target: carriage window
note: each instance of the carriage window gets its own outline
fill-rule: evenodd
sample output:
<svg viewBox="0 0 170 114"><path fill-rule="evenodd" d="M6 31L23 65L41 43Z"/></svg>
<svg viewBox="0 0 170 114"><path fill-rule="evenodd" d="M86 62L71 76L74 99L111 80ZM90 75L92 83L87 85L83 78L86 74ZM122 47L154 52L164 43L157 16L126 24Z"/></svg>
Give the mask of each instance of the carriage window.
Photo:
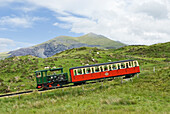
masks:
<svg viewBox="0 0 170 114"><path fill-rule="evenodd" d="M132 67L132 62L129 62L129 67Z"/></svg>
<svg viewBox="0 0 170 114"><path fill-rule="evenodd" d="M104 66L104 71L108 71L108 66Z"/></svg>
<svg viewBox="0 0 170 114"><path fill-rule="evenodd" d="M125 68L125 64L123 63L121 63L121 68Z"/></svg>
<svg viewBox="0 0 170 114"><path fill-rule="evenodd" d="M120 69L121 69L119 64L117 64L119 70Z"/></svg>
<svg viewBox="0 0 170 114"><path fill-rule="evenodd" d="M76 70L74 70L74 76L77 75Z"/></svg>
<svg viewBox="0 0 170 114"><path fill-rule="evenodd" d="M95 68L95 72L100 72L100 70L99 66L96 66Z"/></svg>
<svg viewBox="0 0 170 114"><path fill-rule="evenodd" d="M135 61L133 61L133 67L135 67Z"/></svg>
<svg viewBox="0 0 170 114"><path fill-rule="evenodd" d="M87 74L91 73L90 70L90 68L86 68L86 72Z"/></svg>
<svg viewBox="0 0 170 114"><path fill-rule="evenodd" d="M100 66L101 70L102 73L104 70L104 66Z"/></svg>
<svg viewBox="0 0 170 114"><path fill-rule="evenodd" d="M129 69L129 63L125 63L127 69L128 67Z"/></svg>
<svg viewBox="0 0 170 114"><path fill-rule="evenodd" d="M78 69L78 74L76 75L81 75L82 74L82 70L80 69Z"/></svg>
<svg viewBox="0 0 170 114"><path fill-rule="evenodd" d="M82 68L81 70L81 74L84 74L84 72Z"/></svg>
<svg viewBox="0 0 170 114"><path fill-rule="evenodd" d="M138 67L139 65L139 64L137 60L136 63Z"/></svg>
<svg viewBox="0 0 170 114"><path fill-rule="evenodd" d="M117 69L115 64L114 66L113 64L113 70Z"/></svg>
<svg viewBox="0 0 170 114"><path fill-rule="evenodd" d="M132 67L136 66L134 64L134 60L132 63Z"/></svg>
<svg viewBox="0 0 170 114"><path fill-rule="evenodd" d="M95 67L91 67L91 68L92 71L90 72L94 73L95 71Z"/></svg>
<svg viewBox="0 0 170 114"><path fill-rule="evenodd" d="M134 65L135 67L138 66L137 63L137 61L134 61Z"/></svg>
<svg viewBox="0 0 170 114"><path fill-rule="evenodd" d="M41 73L36 73L37 78L38 77L41 77Z"/></svg>
<svg viewBox="0 0 170 114"><path fill-rule="evenodd" d="M110 64L109 67L110 70L113 70L112 66L114 65Z"/></svg>
<svg viewBox="0 0 170 114"><path fill-rule="evenodd" d="M86 74L86 69L81 69L83 70L83 74Z"/></svg>
<svg viewBox="0 0 170 114"><path fill-rule="evenodd" d="M135 68L136 66L135 61L134 60L133 65Z"/></svg>
<svg viewBox="0 0 170 114"><path fill-rule="evenodd" d="M104 66L104 71L108 70L107 69L107 66Z"/></svg>

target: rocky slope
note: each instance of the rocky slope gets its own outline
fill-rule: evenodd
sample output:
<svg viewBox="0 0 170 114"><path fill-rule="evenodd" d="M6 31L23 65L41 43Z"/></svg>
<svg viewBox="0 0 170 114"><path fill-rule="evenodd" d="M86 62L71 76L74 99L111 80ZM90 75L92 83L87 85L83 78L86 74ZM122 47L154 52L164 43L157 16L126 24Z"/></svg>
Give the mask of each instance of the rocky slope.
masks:
<svg viewBox="0 0 170 114"><path fill-rule="evenodd" d="M126 45L120 42L114 41L109 39L104 36L100 35L97 35L93 33L91 33L78 37L60 36L48 41L38 45L31 47L27 48L23 48L13 51L9 52L10 56L7 57L18 56L31 55L43 58L50 57L62 51L69 49L83 47L97 47L107 49L113 48L117 48L125 46Z"/></svg>

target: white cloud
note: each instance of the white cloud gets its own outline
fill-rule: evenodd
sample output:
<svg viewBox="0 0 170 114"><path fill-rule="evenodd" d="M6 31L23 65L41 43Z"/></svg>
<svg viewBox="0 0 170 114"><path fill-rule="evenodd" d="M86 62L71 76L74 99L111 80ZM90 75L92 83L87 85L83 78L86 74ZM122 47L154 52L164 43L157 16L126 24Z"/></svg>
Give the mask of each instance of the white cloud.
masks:
<svg viewBox="0 0 170 114"><path fill-rule="evenodd" d="M10 39L6 38L0 38L0 52L6 52L17 49L25 47L33 46L34 44L27 43L14 41Z"/></svg>
<svg viewBox="0 0 170 114"><path fill-rule="evenodd" d="M137 7L139 8L136 8L136 11L142 13L146 13L148 15L153 17L157 19L158 18L159 19L163 18L167 18L168 16L168 10L165 4L163 4L156 2L152 1L154 2L149 1L151 2L147 2L142 4Z"/></svg>
<svg viewBox="0 0 170 114"><path fill-rule="evenodd" d="M71 24L63 23L57 23L57 22L52 25L57 26L64 29L70 29L71 28Z"/></svg>
<svg viewBox="0 0 170 114"><path fill-rule="evenodd" d="M8 16L4 16L6 17L1 17L0 20L0 26L6 26L15 27L28 28L32 27L32 26L36 20L37 21L45 20L45 18L35 17L24 16L22 17L10 16L12 17Z"/></svg>
<svg viewBox="0 0 170 114"><path fill-rule="evenodd" d="M169 0L159 1L161 0L133 0L129 1L125 0L109 0L105 1L99 0L87 0L83 1L77 0L64 0L60 1L52 0L30 0L28 1L38 6L45 7L57 13L63 14L56 18L66 23L64 24L56 23L53 25L64 28L65 24L69 24L66 28L70 28L70 31L77 33L85 33L92 32L104 35L114 40L118 40L130 44L148 44L146 45L162 42L170 41L170 4Z"/></svg>
<svg viewBox="0 0 170 114"><path fill-rule="evenodd" d="M29 6L24 6L12 8L13 10L22 11L25 13L31 12L36 10L39 9L33 6L27 5Z"/></svg>
<svg viewBox="0 0 170 114"><path fill-rule="evenodd" d="M18 26L22 26L26 28L31 27L32 23L33 22L30 22L27 18L13 17L5 16L7 17L4 17L0 18L0 25L5 25Z"/></svg>
<svg viewBox="0 0 170 114"><path fill-rule="evenodd" d="M130 44L146 44L148 45L160 42L165 42L170 41L170 0L129 0L131 1L123 0L104 0L106 1L100 0L59 0L24 0L28 3L38 7L43 7L55 12L58 20L62 21L62 23L57 22L52 25L57 26L62 28L69 29L71 31L77 33L85 33L92 32L104 35L114 40L118 40L125 43ZM26 27L30 25L26 23ZM17 2L21 2L20 0Z"/></svg>

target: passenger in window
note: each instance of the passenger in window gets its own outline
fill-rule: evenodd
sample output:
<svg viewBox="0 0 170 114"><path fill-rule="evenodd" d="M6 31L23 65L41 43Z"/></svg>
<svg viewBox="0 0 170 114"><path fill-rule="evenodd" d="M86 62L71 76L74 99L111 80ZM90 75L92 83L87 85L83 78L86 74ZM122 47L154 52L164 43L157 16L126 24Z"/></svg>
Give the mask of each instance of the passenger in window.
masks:
<svg viewBox="0 0 170 114"><path fill-rule="evenodd" d="M129 68L128 63L126 63L126 68Z"/></svg>
<svg viewBox="0 0 170 114"><path fill-rule="evenodd" d="M113 64L113 70L117 69L116 68L115 64L114 66Z"/></svg>
<svg viewBox="0 0 170 114"><path fill-rule="evenodd" d="M106 70L104 71L108 71L108 69L106 65L104 69Z"/></svg>
<svg viewBox="0 0 170 114"><path fill-rule="evenodd" d="M125 68L125 65L121 64L121 68Z"/></svg>
<svg viewBox="0 0 170 114"><path fill-rule="evenodd" d="M91 73L90 72L90 68L87 68L87 74Z"/></svg>
<svg viewBox="0 0 170 114"><path fill-rule="evenodd" d="M112 65L109 65L110 72L112 69Z"/></svg>
<svg viewBox="0 0 170 114"><path fill-rule="evenodd" d="M99 72L99 67L96 67L95 70L95 72Z"/></svg>
<svg viewBox="0 0 170 114"><path fill-rule="evenodd" d="M86 74L86 70L84 68L83 70L83 74Z"/></svg>
<svg viewBox="0 0 170 114"><path fill-rule="evenodd" d="M82 72L80 68L78 71L78 75L82 74Z"/></svg>

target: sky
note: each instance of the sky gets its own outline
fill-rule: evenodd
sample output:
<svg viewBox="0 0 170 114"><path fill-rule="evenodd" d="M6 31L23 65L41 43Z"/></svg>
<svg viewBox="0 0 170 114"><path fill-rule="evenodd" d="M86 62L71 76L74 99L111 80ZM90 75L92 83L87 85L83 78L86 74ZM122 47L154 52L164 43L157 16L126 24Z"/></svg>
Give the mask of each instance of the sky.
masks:
<svg viewBox="0 0 170 114"><path fill-rule="evenodd" d="M61 35L77 37L91 32L101 35L103 35L113 40L122 42L131 45L150 45L158 43L162 43L170 41L170 0L0 0L0 52L5 52L21 48L35 45L44 42Z"/></svg>

